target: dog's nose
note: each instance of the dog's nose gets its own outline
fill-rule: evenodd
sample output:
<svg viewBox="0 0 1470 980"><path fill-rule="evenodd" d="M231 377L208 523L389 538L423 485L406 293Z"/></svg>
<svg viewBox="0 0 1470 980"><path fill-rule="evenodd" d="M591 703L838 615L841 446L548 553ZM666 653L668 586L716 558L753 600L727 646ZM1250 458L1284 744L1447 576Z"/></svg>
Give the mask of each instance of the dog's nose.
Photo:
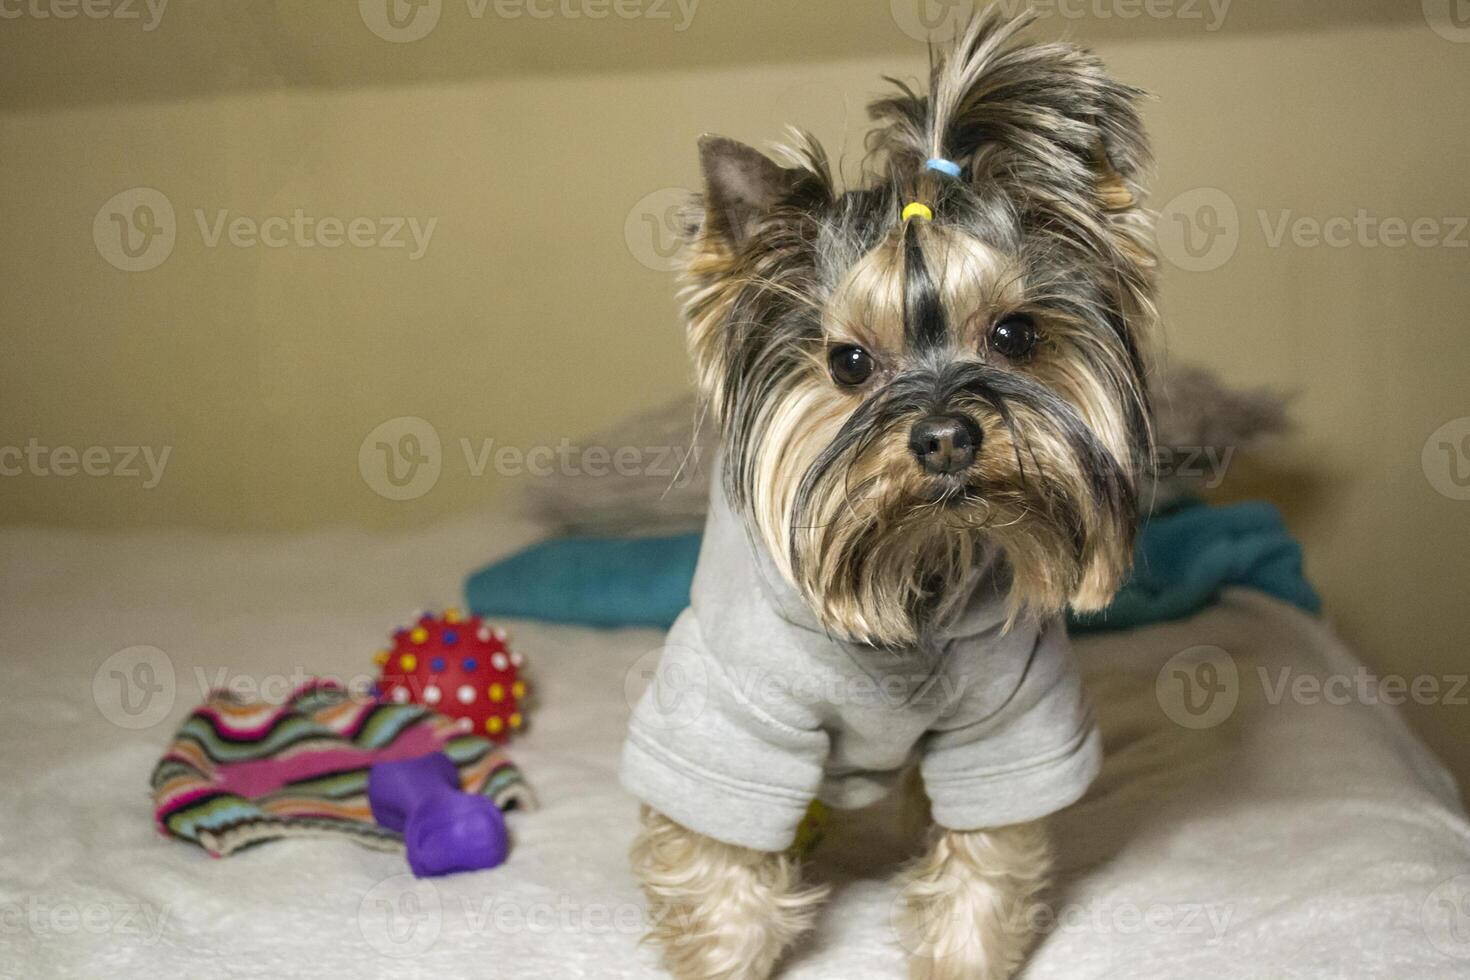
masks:
<svg viewBox="0 0 1470 980"><path fill-rule="evenodd" d="M928 473L939 475L959 473L974 463L982 438L980 428L970 419L955 415L934 415L921 420L914 425L910 433L909 447L917 460Z"/></svg>

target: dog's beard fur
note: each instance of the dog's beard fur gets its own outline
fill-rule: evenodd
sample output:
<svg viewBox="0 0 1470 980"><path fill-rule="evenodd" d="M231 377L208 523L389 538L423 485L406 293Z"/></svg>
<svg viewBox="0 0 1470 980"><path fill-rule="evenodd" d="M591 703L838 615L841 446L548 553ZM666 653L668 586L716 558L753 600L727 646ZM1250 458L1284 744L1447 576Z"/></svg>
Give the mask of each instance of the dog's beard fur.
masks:
<svg viewBox="0 0 1470 980"><path fill-rule="evenodd" d="M1144 379L1146 344L1155 320L1151 255L1139 181L1148 157L1131 90L1106 78L1094 58L1064 45L1011 46L1016 23L979 20L948 61L935 66L930 97L903 90L871 107L879 121L862 185L838 194L822 149L801 134L782 166L733 141L707 137L701 147L708 191L689 221L685 302L699 385L721 428L727 493L778 566L832 633L877 645L911 645L947 621L965 602L981 564L999 557L1008 579L1011 616L1053 614L1068 605L1090 610L1108 602L1128 568L1135 528L1137 486L1151 453ZM962 473L935 477L919 466L908 445L912 424L934 413L964 415L984 434L975 464ZM1031 317L1042 340L1031 355L1012 361L990 347L989 330L1001 317L1019 313ZM881 366L869 384L848 388L833 382L827 352L846 343L869 350ZM959 180L923 168L929 156L947 156L966 167ZM929 202L935 219L900 221L907 201Z"/></svg>
<svg viewBox="0 0 1470 980"><path fill-rule="evenodd" d="M1131 542L1133 499L1131 485L1113 457L1089 430L1076 409L1042 386L968 359L911 371L871 396L845 420L815 459L795 452L783 457L761 453L761 475L790 516L781 524L770 511L755 512L758 528L768 541L787 527L788 573L825 623L849 636L886 644L908 642L948 619L973 584L972 571L998 549L1009 567L1012 614L1054 611L1093 586L1084 580L1089 573L1102 579L1102 591L1110 592ZM987 439L976 465L961 478L926 476L907 447L907 432L937 404L976 420Z"/></svg>

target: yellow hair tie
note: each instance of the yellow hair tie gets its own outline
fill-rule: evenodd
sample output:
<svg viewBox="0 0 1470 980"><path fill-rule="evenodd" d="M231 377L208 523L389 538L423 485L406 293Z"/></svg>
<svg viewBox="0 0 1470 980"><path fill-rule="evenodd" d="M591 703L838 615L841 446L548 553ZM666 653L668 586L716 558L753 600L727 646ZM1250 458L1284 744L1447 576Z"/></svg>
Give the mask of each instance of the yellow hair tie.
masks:
<svg viewBox="0 0 1470 980"><path fill-rule="evenodd" d="M932 220L933 216L932 211L927 205L917 202L911 202L904 207L901 217L904 222L915 216L918 216L926 220Z"/></svg>

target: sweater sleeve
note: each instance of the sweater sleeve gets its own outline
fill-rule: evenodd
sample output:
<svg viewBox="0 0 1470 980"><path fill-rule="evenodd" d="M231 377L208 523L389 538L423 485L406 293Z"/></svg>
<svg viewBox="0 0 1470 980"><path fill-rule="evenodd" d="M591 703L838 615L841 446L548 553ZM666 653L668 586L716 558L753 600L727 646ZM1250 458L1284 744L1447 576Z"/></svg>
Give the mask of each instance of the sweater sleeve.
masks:
<svg viewBox="0 0 1470 980"><path fill-rule="evenodd" d="M805 729L776 718L760 706L759 675L727 669L726 661L711 654L694 611L686 609L671 630L650 683L635 707L623 753L621 775L623 786L642 801L687 828L723 842L768 851L784 850L794 840L796 829L820 786L829 746L828 734L816 728Z"/></svg>

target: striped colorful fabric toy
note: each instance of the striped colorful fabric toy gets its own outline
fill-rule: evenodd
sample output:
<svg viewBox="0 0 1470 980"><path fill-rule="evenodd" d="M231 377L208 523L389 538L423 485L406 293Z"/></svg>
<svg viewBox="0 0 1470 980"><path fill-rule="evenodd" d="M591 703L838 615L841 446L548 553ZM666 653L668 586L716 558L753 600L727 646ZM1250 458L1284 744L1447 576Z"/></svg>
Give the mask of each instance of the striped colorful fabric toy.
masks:
<svg viewBox="0 0 1470 980"><path fill-rule="evenodd" d="M374 823L367 795L368 770L374 763L411 759L441 751L457 766L463 792L490 797L502 811L534 809L535 801L518 768L489 739L467 732L463 724L420 705L383 703L353 697L339 685L314 680L300 688L286 704L276 705L242 699L226 691L216 691L190 715L155 768L151 781L160 832L198 845L215 857L224 857L253 844L288 837L325 836L349 839L378 850L400 850L402 836Z"/></svg>

